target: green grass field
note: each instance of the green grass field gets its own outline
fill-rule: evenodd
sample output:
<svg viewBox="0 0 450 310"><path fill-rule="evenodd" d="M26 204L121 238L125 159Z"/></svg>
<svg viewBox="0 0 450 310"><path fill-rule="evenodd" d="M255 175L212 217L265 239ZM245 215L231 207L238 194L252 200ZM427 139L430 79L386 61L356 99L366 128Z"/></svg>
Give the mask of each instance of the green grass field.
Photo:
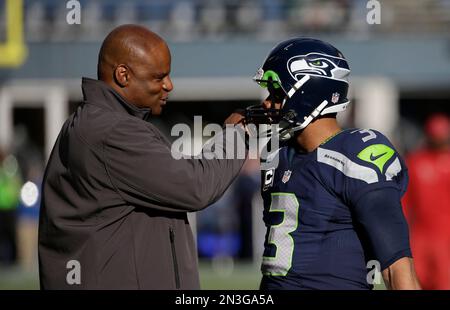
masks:
<svg viewBox="0 0 450 310"><path fill-rule="evenodd" d="M200 262L200 276L201 288L207 290L254 290L258 289L261 277L259 267L251 263L239 263L234 265L234 268L226 270L215 269L212 264L205 262Z"/></svg>
<svg viewBox="0 0 450 310"><path fill-rule="evenodd" d="M260 278L259 266L251 263L238 263L226 268L218 268L209 262L200 262L200 274L201 288L205 290L254 290L258 289ZM3 268L0 268L0 290L34 290L39 289L38 274L37 269L26 272L17 267L9 268ZM384 285L377 285L374 289L384 289Z"/></svg>
<svg viewBox="0 0 450 310"><path fill-rule="evenodd" d="M260 278L259 271L253 264L238 264L233 269L226 272L222 271L216 271L210 263L200 263L200 270L201 288L207 290L229 290L233 289L238 290L242 289L251 290L258 288ZM39 289L38 274L37 269L30 271L24 271L17 267L12 267L6 268L0 268L0 290L34 290Z"/></svg>

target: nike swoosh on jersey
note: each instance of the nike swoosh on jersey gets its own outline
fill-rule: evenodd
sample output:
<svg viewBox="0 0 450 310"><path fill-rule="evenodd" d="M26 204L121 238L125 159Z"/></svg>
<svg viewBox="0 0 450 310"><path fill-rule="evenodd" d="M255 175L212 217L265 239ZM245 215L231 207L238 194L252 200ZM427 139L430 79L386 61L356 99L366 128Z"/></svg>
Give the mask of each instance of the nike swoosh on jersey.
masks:
<svg viewBox="0 0 450 310"><path fill-rule="evenodd" d="M370 155L370 159L371 161L375 161L386 154L388 153L386 152L383 153L378 155L376 155L374 156L372 152Z"/></svg>
<svg viewBox="0 0 450 310"><path fill-rule="evenodd" d="M385 164L390 160L395 153L395 150L388 146L384 144L375 144L367 146L356 156L360 159L374 165L379 169L381 173L383 173Z"/></svg>

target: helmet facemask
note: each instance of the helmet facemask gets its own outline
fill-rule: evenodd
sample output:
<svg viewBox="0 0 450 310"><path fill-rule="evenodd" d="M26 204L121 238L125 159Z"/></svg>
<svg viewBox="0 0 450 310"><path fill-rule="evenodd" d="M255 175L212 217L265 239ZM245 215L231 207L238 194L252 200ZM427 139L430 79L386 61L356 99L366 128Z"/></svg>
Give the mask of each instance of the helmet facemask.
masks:
<svg viewBox="0 0 450 310"><path fill-rule="evenodd" d="M246 109L246 122L256 124L254 125L265 124L269 125L273 124L277 124L281 121L282 115L282 107L286 99L287 95L282 87L277 74L273 71L266 71L262 77L260 73L264 71L260 68L254 78L254 81L263 88L267 89L269 93L270 108L263 107L261 104L251 106ZM275 106L280 103L279 107Z"/></svg>

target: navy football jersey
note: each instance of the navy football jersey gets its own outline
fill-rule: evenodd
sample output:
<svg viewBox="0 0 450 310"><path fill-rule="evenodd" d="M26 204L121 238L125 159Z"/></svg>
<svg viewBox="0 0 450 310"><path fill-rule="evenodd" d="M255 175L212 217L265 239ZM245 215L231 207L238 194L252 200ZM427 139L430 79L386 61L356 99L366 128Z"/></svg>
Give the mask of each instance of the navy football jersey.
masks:
<svg viewBox="0 0 450 310"><path fill-rule="evenodd" d="M377 259L365 245L364 237L356 228L353 208L357 205L360 198L371 191L393 188L399 193L398 201L406 190L408 181L407 170L401 158L387 138L382 134L374 130L349 129L342 131L309 153L302 153L291 146L281 147L278 151L278 166L262 172L262 195L264 202L264 222L267 228L262 266L263 279L261 285L261 289L372 289L366 278L369 271L366 266L367 262L373 259ZM401 255L410 256L409 242L407 248L399 249L397 253L407 253Z"/></svg>

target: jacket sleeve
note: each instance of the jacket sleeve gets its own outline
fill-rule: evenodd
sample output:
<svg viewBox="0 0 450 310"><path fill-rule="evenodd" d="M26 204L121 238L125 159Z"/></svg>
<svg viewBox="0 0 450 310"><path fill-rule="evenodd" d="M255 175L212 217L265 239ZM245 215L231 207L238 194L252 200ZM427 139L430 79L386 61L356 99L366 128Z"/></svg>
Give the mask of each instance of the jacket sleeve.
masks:
<svg viewBox="0 0 450 310"><path fill-rule="evenodd" d="M116 124L106 138L103 149L106 169L112 183L122 198L128 203L136 206L153 208L165 211L194 211L202 209L219 199L237 176L247 156L247 149L241 159L220 159L225 157L226 152L238 143L244 144L243 130L235 128L227 128L237 132L237 139L229 139L227 134L217 134L208 145L209 153L204 149L202 158L183 158L176 160L181 156L174 156L167 142L150 126L137 122L126 120ZM210 148L212 142L214 147Z"/></svg>

